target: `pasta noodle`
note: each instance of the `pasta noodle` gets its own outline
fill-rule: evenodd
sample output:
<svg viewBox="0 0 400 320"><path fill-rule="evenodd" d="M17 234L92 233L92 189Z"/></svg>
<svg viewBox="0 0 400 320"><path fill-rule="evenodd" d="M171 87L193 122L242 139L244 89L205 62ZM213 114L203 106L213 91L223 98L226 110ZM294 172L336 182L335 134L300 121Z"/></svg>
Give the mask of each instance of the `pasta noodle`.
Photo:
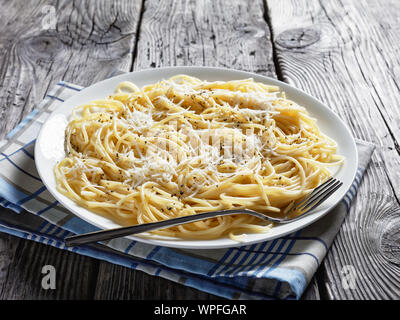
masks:
<svg viewBox="0 0 400 320"><path fill-rule="evenodd" d="M337 146L336 142L322 133L305 108L286 98L279 88L256 82L252 79L208 82L186 75L179 75L166 80L139 88L131 82L121 82L113 94L106 99L96 101L75 108L65 134L66 157L55 166L55 174L58 190L85 208L112 219L122 225L134 225L222 209L245 208L282 217L294 202L303 197L331 176L329 167L341 164L344 158L336 154ZM189 239L214 239L226 236L239 241L245 233L266 232L273 226L253 216L238 214L204 220L151 232L159 235Z"/></svg>

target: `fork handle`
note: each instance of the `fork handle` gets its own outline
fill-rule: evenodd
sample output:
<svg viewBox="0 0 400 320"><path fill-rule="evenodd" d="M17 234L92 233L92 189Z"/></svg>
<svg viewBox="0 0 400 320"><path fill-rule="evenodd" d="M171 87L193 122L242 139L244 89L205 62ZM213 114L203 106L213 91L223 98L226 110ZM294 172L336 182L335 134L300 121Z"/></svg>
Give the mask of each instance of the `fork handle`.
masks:
<svg viewBox="0 0 400 320"><path fill-rule="evenodd" d="M260 213L244 209L232 209L230 210L225 210L209 212L175 218L161 221L125 227L105 230L101 230L89 233L67 237L65 239L66 246L74 246L93 242L109 240L115 238L131 235L135 234L169 227L202 220L219 216L244 213L253 215L265 219L265 216Z"/></svg>

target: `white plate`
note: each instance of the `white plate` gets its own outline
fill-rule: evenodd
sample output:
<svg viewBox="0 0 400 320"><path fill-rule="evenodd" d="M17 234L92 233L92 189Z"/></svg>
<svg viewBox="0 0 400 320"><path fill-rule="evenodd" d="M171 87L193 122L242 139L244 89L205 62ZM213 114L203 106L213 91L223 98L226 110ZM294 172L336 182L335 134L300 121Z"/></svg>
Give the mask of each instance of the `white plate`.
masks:
<svg viewBox="0 0 400 320"><path fill-rule="evenodd" d="M287 84L271 78L251 73L228 69L204 67L166 67L168 68L152 69L120 75L97 83L81 91L67 100L51 114L49 118L43 126L37 140L35 148L35 160L38 171L43 182L51 193L61 204L79 217L102 229L108 229L118 227L119 225L78 205L73 201L57 191L53 169L57 162L65 157L64 146L64 132L73 108L96 99L104 98L111 94L119 83L123 81L131 81L140 87L179 74L187 74L204 80L213 81L219 80L224 81L251 78L258 82L278 86L286 93L288 98L303 106L318 120L317 124L325 134L337 141L339 148L338 153L345 156L346 160L343 166L334 175L343 182L343 186L311 215L290 224L278 225L265 234L249 234L244 242L237 242L227 238L212 240L189 240L152 236L141 237L137 236L128 238L135 240L157 245L182 248L205 249L240 246L274 239L296 231L316 221L328 213L330 209L340 201L350 187L356 173L358 161L355 141L346 125L328 107L309 95Z"/></svg>

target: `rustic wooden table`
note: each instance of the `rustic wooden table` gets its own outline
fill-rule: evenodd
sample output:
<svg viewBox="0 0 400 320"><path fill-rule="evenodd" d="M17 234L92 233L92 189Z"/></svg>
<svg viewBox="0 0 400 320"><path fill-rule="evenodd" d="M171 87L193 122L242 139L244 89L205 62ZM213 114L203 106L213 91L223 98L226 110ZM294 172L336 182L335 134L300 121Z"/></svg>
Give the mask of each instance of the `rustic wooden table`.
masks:
<svg viewBox="0 0 400 320"><path fill-rule="evenodd" d="M349 126L355 137L375 143L377 148L350 212L326 257L302 299L400 299L400 293L400 127L400 2L396 0L291 0L248 0L88 1L10 1L0 0L0 138L16 126L45 95L49 88L61 79L85 86L105 78L116 68L127 71L175 65L219 66L250 71L278 78L306 91L329 105ZM212 299L217 297L157 277L4 234L0 234L0 299ZM43 290L40 285L42 265L53 265L58 273L56 290ZM355 270L356 287L348 289L343 284L343 274L349 265Z"/></svg>

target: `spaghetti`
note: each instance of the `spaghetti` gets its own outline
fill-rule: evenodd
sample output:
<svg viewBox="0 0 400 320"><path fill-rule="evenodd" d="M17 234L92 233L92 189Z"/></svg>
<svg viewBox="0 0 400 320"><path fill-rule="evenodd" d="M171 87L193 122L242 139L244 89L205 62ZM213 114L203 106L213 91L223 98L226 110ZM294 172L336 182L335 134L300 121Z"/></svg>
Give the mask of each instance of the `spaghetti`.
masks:
<svg viewBox="0 0 400 320"><path fill-rule="evenodd" d="M85 208L112 219L122 225L132 225L152 222L210 211L237 208L245 208L278 216L283 216L294 202L303 197L331 176L329 167L341 164L344 158L336 154L337 144L319 130L315 119L309 116L305 108L286 98L279 88L256 82L252 79L209 82L185 75L180 75L140 88L129 82L121 82L114 93L106 99L93 101L74 109L72 120L67 126L65 140L66 157L55 166L55 174L58 190ZM237 240L245 233L266 232L273 226L252 216L239 214L200 221L151 232L165 236L192 239L214 239L227 236Z"/></svg>

